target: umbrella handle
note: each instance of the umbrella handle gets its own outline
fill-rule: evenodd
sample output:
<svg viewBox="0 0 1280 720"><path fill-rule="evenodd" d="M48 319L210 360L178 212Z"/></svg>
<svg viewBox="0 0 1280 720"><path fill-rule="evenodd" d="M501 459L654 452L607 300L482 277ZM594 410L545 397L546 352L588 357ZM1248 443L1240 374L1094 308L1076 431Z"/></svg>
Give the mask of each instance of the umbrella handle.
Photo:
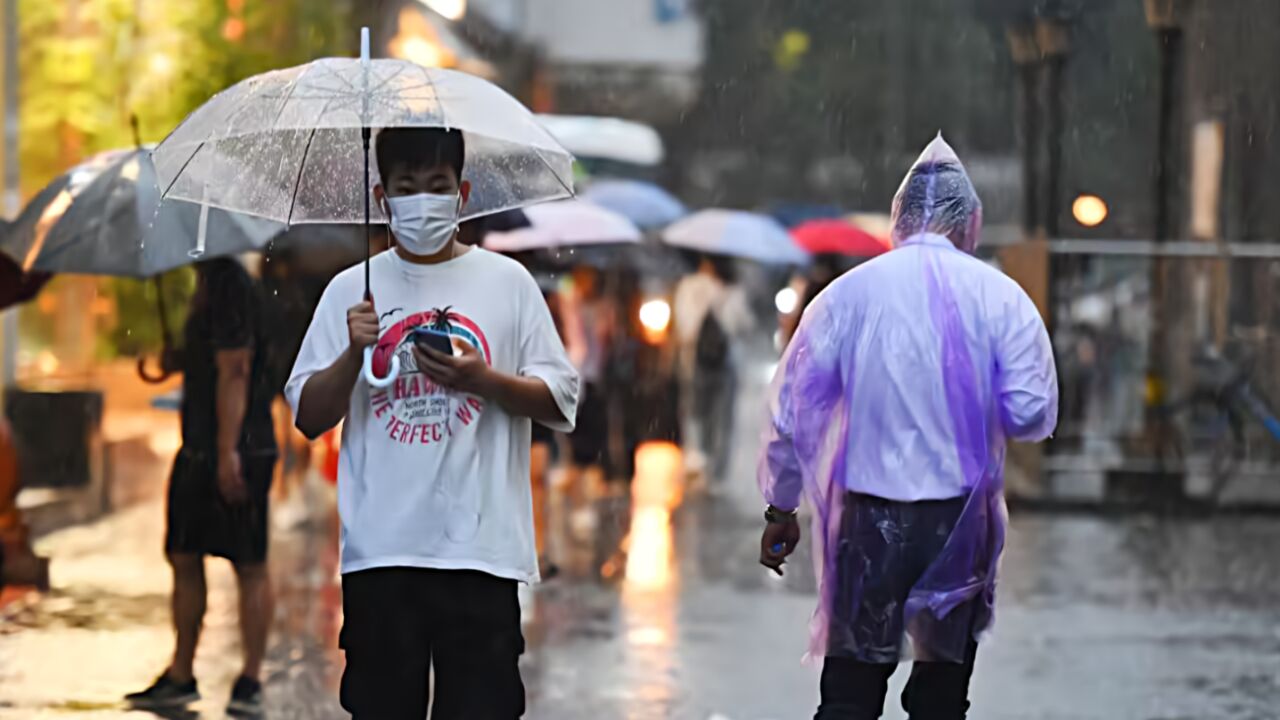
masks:
<svg viewBox="0 0 1280 720"><path fill-rule="evenodd" d="M163 362L160 363L160 368L158 374L151 375L146 368L147 357L143 356L138 358L136 367L139 378L149 384L158 384L163 382L171 376L172 372L164 368Z"/></svg>
<svg viewBox="0 0 1280 720"><path fill-rule="evenodd" d="M157 295L157 312L162 338L162 350L158 358L159 372L153 375L146 370L146 356L139 357L136 365L137 373L140 379L149 384L159 384L171 377L173 373L166 361L173 343L166 319L167 315L161 275L156 275L153 279Z"/></svg>
<svg viewBox="0 0 1280 720"><path fill-rule="evenodd" d="M370 346L365 348L362 372L365 379L371 386L381 389L389 386L396 380L401 368L400 358L396 355L392 354L387 376L380 379L374 374L372 361L374 348Z"/></svg>

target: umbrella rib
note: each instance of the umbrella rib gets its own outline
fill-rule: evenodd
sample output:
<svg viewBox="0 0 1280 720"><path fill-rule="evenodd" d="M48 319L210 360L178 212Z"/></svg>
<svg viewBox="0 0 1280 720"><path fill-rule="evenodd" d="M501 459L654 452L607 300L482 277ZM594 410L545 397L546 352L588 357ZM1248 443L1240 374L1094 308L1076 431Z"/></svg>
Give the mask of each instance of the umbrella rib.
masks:
<svg viewBox="0 0 1280 720"><path fill-rule="evenodd" d="M173 187L183 174L196 155L203 149L206 141L201 141L183 164L169 184L161 195L161 201L167 198Z"/></svg>
<svg viewBox="0 0 1280 720"><path fill-rule="evenodd" d="M537 158L539 159L570 197L574 197L574 192L572 188L567 185L550 164L543 156L541 150L535 146L530 146Z"/></svg>
<svg viewBox="0 0 1280 720"><path fill-rule="evenodd" d="M317 132L318 128L313 128L310 132L298 170L293 195L290 206L289 212L286 218L285 225L287 229L291 224L293 212L296 206L296 202L301 186L301 181L312 142Z"/></svg>
<svg viewBox="0 0 1280 720"><path fill-rule="evenodd" d="M382 79L374 86L369 88L368 92L371 98L372 98L374 94L380 91L388 85L393 80L403 74L403 67L397 66L395 73Z"/></svg>
<svg viewBox="0 0 1280 720"><path fill-rule="evenodd" d="M279 126L279 122L294 92L302 79L313 66L307 65L290 84L288 91L286 92L271 126L272 130L277 130Z"/></svg>
<svg viewBox="0 0 1280 720"><path fill-rule="evenodd" d="M427 81L430 85L436 104L439 109L442 126L447 130L450 128L444 108L444 103L440 101L440 92L435 81L431 76L428 68L422 66L422 72Z"/></svg>

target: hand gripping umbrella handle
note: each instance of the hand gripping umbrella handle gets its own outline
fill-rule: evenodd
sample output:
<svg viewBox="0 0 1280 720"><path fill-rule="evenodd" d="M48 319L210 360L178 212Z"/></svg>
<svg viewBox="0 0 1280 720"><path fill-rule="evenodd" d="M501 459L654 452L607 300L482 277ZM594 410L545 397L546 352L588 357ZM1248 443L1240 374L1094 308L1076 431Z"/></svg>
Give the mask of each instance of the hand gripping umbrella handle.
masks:
<svg viewBox="0 0 1280 720"><path fill-rule="evenodd" d="M373 346L364 348L364 355L362 372L365 379L371 386L381 389L389 386L394 382L400 371L401 366L400 359L397 355L392 355L387 377L379 379L375 374L373 368Z"/></svg>

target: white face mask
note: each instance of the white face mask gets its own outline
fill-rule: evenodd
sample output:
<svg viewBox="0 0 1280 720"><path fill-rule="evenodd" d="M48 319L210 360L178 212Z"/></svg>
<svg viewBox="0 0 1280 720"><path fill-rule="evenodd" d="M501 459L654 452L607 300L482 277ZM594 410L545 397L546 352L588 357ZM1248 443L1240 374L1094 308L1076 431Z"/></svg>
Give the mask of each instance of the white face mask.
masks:
<svg viewBox="0 0 1280 720"><path fill-rule="evenodd" d="M401 246L412 255L427 256L441 252L457 231L461 200L460 195L424 194L386 198L389 208L390 226Z"/></svg>

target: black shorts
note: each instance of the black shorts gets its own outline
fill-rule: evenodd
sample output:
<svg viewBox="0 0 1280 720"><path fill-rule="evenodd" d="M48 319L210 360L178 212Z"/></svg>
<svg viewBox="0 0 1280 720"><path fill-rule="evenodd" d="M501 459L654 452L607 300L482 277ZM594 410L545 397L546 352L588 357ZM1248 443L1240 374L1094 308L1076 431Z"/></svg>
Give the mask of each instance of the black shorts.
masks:
<svg viewBox="0 0 1280 720"><path fill-rule="evenodd" d="M575 428L570 437L573 463L583 466L606 464L606 453L608 445L608 408L603 386L597 383L587 383L583 388L579 402Z"/></svg>
<svg viewBox="0 0 1280 720"><path fill-rule="evenodd" d="M554 448L556 440L555 431L540 422L532 421L531 439L532 445L545 444Z"/></svg>
<svg viewBox="0 0 1280 720"><path fill-rule="evenodd" d="M266 562L268 542L269 495L276 458L274 454L254 455L242 452L242 466L249 496L243 504L230 506L223 500L217 486L216 473L216 459L182 450L175 459L169 485L165 551L171 554L210 555L225 558L236 564L252 565Z"/></svg>
<svg viewBox="0 0 1280 720"><path fill-rule="evenodd" d="M517 662L524 649L516 581L472 571L438 570L399 567L374 569L346 574L342 577L344 622L339 643L347 658L341 685L341 705L357 720L424 720L429 702L429 670L434 668L436 697L432 717L436 720L515 720L525 713L525 692Z"/></svg>

